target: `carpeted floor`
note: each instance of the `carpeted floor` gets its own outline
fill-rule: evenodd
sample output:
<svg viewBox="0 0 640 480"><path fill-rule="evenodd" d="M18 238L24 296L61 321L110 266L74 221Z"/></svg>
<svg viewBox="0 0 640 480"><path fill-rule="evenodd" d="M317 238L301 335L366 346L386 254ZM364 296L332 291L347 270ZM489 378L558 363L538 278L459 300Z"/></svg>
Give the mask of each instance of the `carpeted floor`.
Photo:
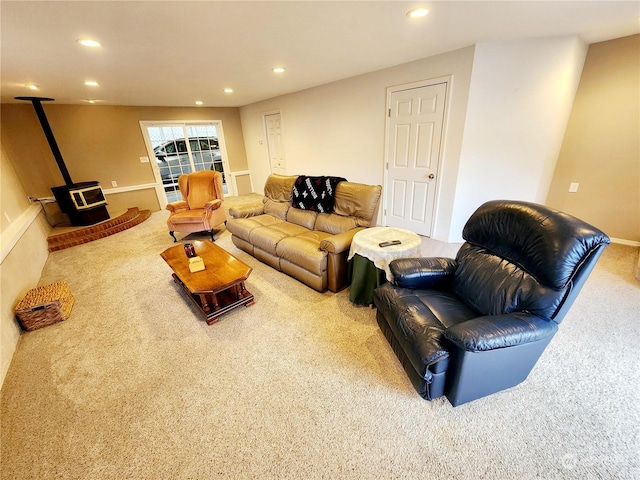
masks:
<svg viewBox="0 0 640 480"><path fill-rule="evenodd" d="M639 249L617 245L608 248L552 343L526 382L514 388L453 409L444 398L427 403L416 394L375 322L375 310L350 304L347 291L320 294L236 249L225 229L218 233L217 243L255 268L246 285L256 298L256 304L225 316L219 323L208 327L175 286L159 253L172 245L165 223L167 212L159 212L139 226L105 239L51 254L40 283L67 280L76 300L70 320L22 335L1 392L2 479L200 479L218 478L437 479L640 478L638 309L640 305L640 283L632 277Z"/></svg>

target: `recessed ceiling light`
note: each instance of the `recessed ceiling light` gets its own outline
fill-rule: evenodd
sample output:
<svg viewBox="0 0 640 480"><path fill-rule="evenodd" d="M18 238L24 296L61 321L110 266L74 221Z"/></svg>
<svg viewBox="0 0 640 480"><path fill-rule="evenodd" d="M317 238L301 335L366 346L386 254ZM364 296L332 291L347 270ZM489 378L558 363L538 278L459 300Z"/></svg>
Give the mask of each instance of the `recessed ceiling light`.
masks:
<svg viewBox="0 0 640 480"><path fill-rule="evenodd" d="M275 73L282 73L286 70L282 67L276 67L271 70Z"/></svg>
<svg viewBox="0 0 640 480"><path fill-rule="evenodd" d="M420 18L425 17L430 12L425 8L419 7L421 8L416 8L409 11L408 11L406 15L411 18Z"/></svg>
<svg viewBox="0 0 640 480"><path fill-rule="evenodd" d="M225 88L223 91L225 92L223 93L233 93L233 89L229 88Z"/></svg>
<svg viewBox="0 0 640 480"><path fill-rule="evenodd" d="M87 99L86 101L91 104L94 104L98 101L94 99Z"/></svg>
<svg viewBox="0 0 640 480"><path fill-rule="evenodd" d="M94 81L86 81L83 83L87 86L99 86L98 82Z"/></svg>
<svg viewBox="0 0 640 480"><path fill-rule="evenodd" d="M77 42L84 46L91 47L99 47L102 45L98 41L90 39L78 39Z"/></svg>
<svg viewBox="0 0 640 480"><path fill-rule="evenodd" d="M203 101L198 101L200 100L194 102L196 103L194 104L199 105L203 105Z"/></svg>
<svg viewBox="0 0 640 480"><path fill-rule="evenodd" d="M25 84L26 87L32 90L38 90L39 88L39 86L34 84Z"/></svg>

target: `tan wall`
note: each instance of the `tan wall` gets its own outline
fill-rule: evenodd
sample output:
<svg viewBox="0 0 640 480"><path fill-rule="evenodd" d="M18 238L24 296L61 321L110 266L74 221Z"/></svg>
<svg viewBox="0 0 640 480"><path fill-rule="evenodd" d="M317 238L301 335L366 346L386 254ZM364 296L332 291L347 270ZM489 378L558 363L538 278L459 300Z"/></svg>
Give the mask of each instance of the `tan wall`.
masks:
<svg viewBox="0 0 640 480"><path fill-rule="evenodd" d="M17 219L30 205L25 191L5 150L3 144L0 153L0 232L4 232L8 228L12 221Z"/></svg>
<svg viewBox="0 0 640 480"><path fill-rule="evenodd" d="M582 219L600 228L613 238L640 243L640 34L590 45L570 118L546 203ZM578 193L568 193L569 185L573 182L579 183Z"/></svg>
<svg viewBox="0 0 640 480"><path fill-rule="evenodd" d="M147 154L139 121L158 121L221 120L224 131L226 148L231 171L247 171L247 163L238 108L190 108L63 105L45 102L43 106L66 165L74 182L98 180L104 189L111 188L111 182L116 180L118 187L128 187L155 182L151 163L141 163L139 158ZM3 104L1 129L3 146L6 150L19 178L28 194L40 197L51 196L50 188L64 182L31 104ZM139 206L131 203L138 201L155 211L159 208L154 189L148 189L138 192L117 193L118 199L108 198L128 207Z"/></svg>

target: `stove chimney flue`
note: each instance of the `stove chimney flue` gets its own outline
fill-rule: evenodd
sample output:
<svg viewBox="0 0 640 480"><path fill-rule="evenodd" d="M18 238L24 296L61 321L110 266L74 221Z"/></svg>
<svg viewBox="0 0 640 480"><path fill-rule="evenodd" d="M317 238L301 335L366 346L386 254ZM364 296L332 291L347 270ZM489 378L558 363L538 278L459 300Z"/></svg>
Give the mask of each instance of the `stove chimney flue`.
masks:
<svg viewBox="0 0 640 480"><path fill-rule="evenodd" d="M32 103L53 155L65 182L66 186L72 186L74 182L73 182L65 164L50 126L41 103L43 101L55 101L51 98L41 97L15 97L16 100L22 100L29 101Z"/></svg>

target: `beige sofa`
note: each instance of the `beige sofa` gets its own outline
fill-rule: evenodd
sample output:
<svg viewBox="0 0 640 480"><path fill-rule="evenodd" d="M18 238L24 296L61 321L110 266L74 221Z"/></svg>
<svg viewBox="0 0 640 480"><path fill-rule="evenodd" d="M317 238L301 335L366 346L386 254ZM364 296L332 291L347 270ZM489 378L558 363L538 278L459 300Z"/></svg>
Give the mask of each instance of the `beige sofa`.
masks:
<svg viewBox="0 0 640 480"><path fill-rule="evenodd" d="M271 174L265 183L263 204L230 209L230 218L227 222L227 229L232 233L232 241L236 246L272 267L293 277L318 291L330 290L335 293L347 285L347 258L353 236L359 231L375 222L382 187L342 181L336 185L335 192L335 202L332 213L321 213L292 207L292 192L297 176L284 176Z"/></svg>

